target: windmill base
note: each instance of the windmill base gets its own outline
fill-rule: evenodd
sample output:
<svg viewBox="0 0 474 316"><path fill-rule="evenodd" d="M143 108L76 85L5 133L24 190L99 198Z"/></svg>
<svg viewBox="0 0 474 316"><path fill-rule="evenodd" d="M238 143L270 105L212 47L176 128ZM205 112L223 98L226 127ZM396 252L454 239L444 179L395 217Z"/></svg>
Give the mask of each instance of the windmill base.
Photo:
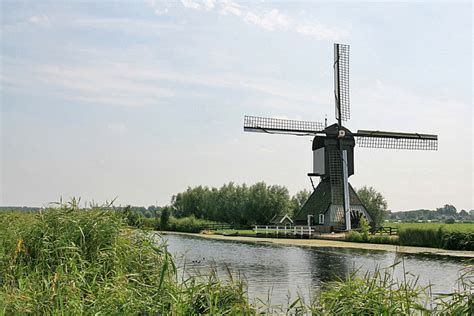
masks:
<svg viewBox="0 0 474 316"><path fill-rule="evenodd" d="M331 194L331 184L328 177L320 182L311 195L297 214L294 219L295 225L319 225L329 227L331 231L341 231L346 230L345 224L344 209L342 203L334 203ZM351 211L351 229L358 228L362 216L366 217L370 225L374 222L351 185L349 183L350 213Z"/></svg>

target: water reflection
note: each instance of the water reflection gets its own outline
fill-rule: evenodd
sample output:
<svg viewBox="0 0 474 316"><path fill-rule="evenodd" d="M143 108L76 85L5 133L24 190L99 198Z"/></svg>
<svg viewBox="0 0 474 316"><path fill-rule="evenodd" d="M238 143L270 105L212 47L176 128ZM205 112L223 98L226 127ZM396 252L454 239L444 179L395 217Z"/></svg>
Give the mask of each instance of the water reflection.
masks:
<svg viewBox="0 0 474 316"><path fill-rule="evenodd" d="M177 262L181 272L194 274L198 273L207 274L210 268L214 267L220 276L225 277L228 269L235 275L241 275L247 281L249 296L253 298L258 298L266 302L270 293L273 303L284 304L288 301L288 297L294 298L298 292L306 301L318 291L322 283L343 278L357 269L359 274L363 274L369 271L373 271L377 268L386 268L403 259L403 264L398 264L394 269L394 276L401 280L405 271L420 277L420 283L425 284L431 283L435 292L449 292L455 287L459 272L463 267L462 259L450 257L419 255L398 255L392 252L342 248L317 248L273 245L214 240L176 235L165 235L171 253L177 258Z"/></svg>

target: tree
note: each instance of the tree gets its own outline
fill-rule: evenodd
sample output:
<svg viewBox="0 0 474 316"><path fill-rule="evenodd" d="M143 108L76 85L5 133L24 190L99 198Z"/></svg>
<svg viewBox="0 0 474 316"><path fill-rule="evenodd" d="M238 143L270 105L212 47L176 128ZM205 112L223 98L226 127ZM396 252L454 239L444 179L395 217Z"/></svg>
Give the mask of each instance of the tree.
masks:
<svg viewBox="0 0 474 316"><path fill-rule="evenodd" d="M459 216L462 218L467 218L469 217L469 213L467 213L467 211L463 209L463 210L460 211Z"/></svg>
<svg viewBox="0 0 474 316"><path fill-rule="evenodd" d="M387 212L387 203L384 197L372 187L365 186L357 190L357 194L366 208L369 214L374 222L376 226L380 226L385 219Z"/></svg>
<svg viewBox="0 0 474 316"><path fill-rule="evenodd" d="M447 224L453 224L455 223L455 219L452 217L450 217L446 219L445 222Z"/></svg>
<svg viewBox="0 0 474 316"><path fill-rule="evenodd" d="M299 191L292 197L291 202L291 207L293 212L294 213L289 215L293 216L298 213L298 212L303 206L309 198L311 194L309 190L304 189L300 191Z"/></svg>
<svg viewBox="0 0 474 316"><path fill-rule="evenodd" d="M168 227L170 215L171 215L171 211L169 206L165 206L162 210L161 212L160 219L160 226L161 230L165 230Z"/></svg>
<svg viewBox="0 0 474 316"><path fill-rule="evenodd" d="M445 203L444 207L439 208L438 207L436 211L440 214L443 215L447 215L456 216L457 212L456 207L452 205L446 204Z"/></svg>
<svg viewBox="0 0 474 316"><path fill-rule="evenodd" d="M140 217L138 213L132 210L133 207L132 207L129 205L124 208L123 207L122 213L126 222L129 226L133 226L138 227L140 226L141 221Z"/></svg>

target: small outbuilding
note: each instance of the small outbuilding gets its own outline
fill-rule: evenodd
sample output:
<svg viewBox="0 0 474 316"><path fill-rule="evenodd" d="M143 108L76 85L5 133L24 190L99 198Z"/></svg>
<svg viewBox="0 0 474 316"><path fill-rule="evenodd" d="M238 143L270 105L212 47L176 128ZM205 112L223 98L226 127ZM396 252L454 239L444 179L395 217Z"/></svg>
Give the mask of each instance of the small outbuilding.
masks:
<svg viewBox="0 0 474 316"><path fill-rule="evenodd" d="M276 215L271 219L269 224L279 226L290 226L295 224L288 214L278 214L280 215Z"/></svg>

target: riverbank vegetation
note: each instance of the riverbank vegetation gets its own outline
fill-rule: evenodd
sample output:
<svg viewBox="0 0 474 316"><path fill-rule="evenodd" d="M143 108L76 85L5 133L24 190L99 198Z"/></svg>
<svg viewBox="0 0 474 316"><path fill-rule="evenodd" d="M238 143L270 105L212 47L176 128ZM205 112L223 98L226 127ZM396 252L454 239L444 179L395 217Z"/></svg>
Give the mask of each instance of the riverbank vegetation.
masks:
<svg viewBox="0 0 474 316"><path fill-rule="evenodd" d="M245 293L243 283L239 281L222 283L212 274L205 283L197 282L193 277L178 283L175 266L165 244L156 239L153 234L129 228L123 211L115 211L109 207L80 210L73 203L36 214L0 213L0 314L30 313L35 314L164 314L187 315L206 313L236 313L242 310L252 311Z"/></svg>
<svg viewBox="0 0 474 316"><path fill-rule="evenodd" d="M437 225L420 225L419 227L413 226L400 227L399 232L399 245L413 246L432 247L454 250L469 250L474 251L474 230L471 230L471 227L461 227L463 226L451 227L448 225L439 226Z"/></svg>
<svg viewBox="0 0 474 316"><path fill-rule="evenodd" d="M80 210L74 202L35 213L0 212L0 315L20 313L43 314L69 313L74 314L162 314L185 315L208 314L248 314L269 313L282 311L297 315L311 312L316 315L357 313L372 314L411 314L415 312L428 312L436 314L469 314L472 310L472 297L468 289L470 277L464 277L457 291L446 296L436 297L429 293L429 289L409 280L399 283L388 274L377 273L360 278L353 274L345 280L324 284L323 289L311 302L305 302L300 298L294 298L285 306L277 306L248 299L244 282L231 276L222 281L214 274L179 279L173 259L159 235L130 227L127 212L115 210L109 206Z"/></svg>

